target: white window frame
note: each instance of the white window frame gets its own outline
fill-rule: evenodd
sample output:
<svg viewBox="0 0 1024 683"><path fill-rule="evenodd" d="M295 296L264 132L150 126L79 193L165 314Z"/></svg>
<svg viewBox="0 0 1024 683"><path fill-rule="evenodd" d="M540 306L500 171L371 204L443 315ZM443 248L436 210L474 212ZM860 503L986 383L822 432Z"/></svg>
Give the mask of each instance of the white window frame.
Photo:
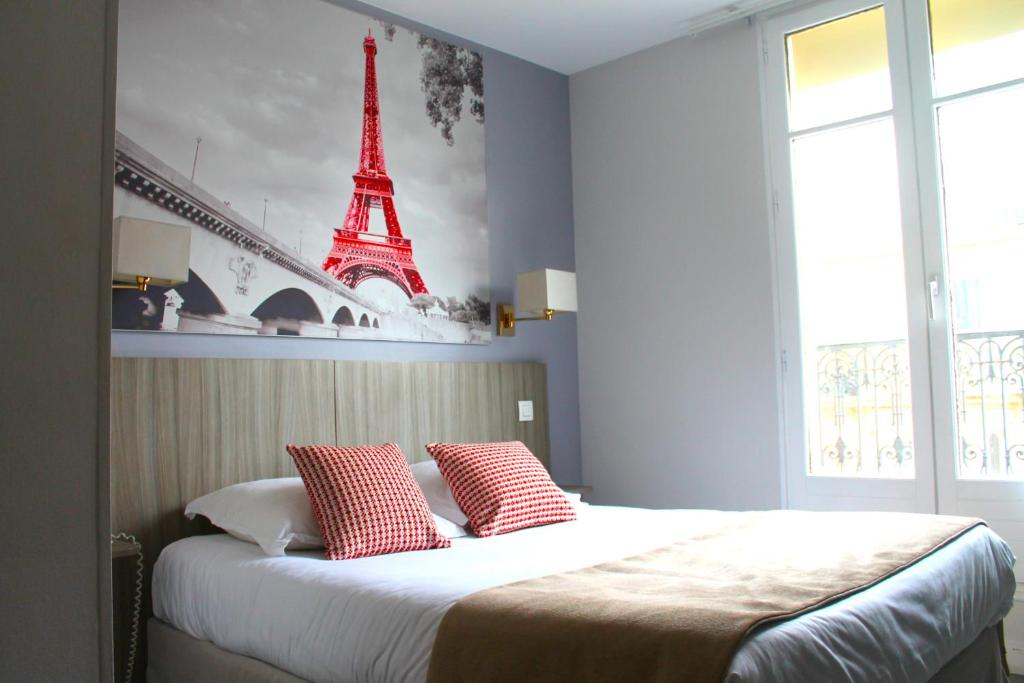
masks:
<svg viewBox="0 0 1024 683"><path fill-rule="evenodd" d="M944 287L948 280L948 263L946 259L945 226L939 138L936 110L941 105L1024 85L1024 78L980 87L951 95L935 96L930 87L933 77L927 0L906 0L907 44L912 69L911 83L925 84L914 97L914 126L916 133L916 160L923 224L938 226L924 235L923 256L929 272L943 287L940 293L941 305L937 306L929 332L929 343L932 349L933 383L934 441L937 455L937 511L949 514L981 514L973 509L971 501L1004 501L1022 508L1012 515L1024 520L1024 482L981 480L957 477L957 460L959 456L957 437L955 383L953 370L955 345L952 326L949 322L948 299ZM943 462L942 454L950 454L951 462Z"/></svg>
<svg viewBox="0 0 1024 683"><path fill-rule="evenodd" d="M901 509L983 517L1019 554L1024 553L1024 482L960 479L956 474L959 451L953 366L954 341L949 306L942 180L936 108L942 104L1012 87L1024 87L1024 78L939 98L933 94L928 0L879 0L873 3L848 0L826 0L788 11L782 10L759 16L758 23L763 62L761 82L766 169L771 190L769 211L775 281L776 341L781 356L778 374L783 475L783 499L787 507L814 509ZM813 25L872 6L885 6L902 210L915 447L915 477L914 481L807 476L805 471L806 441L801 378L802 374L794 222L787 117L786 53L782 34ZM1024 590L1018 590L1014 610L1006 621L1007 656L1012 672L1024 672L1024 624L1015 614L1024 609ZM928 295L930 279L939 284L938 296ZM1024 589L1024 568L1018 566L1018 584Z"/></svg>
<svg viewBox="0 0 1024 683"><path fill-rule="evenodd" d="M780 376L785 499L788 507L811 509L869 509L935 512L936 502L929 338L929 303L926 298L922 213L919 197L910 67L907 56L903 0L826 0L791 11L763 17L758 21L763 62L762 87L766 152L772 206L771 215L774 248L775 296L778 315L778 344L782 358ZM807 433L804 416L794 212L791 178L785 35L881 5L885 11L893 107L889 112L860 117L811 129L823 130L891 115L896 135L907 299L908 343L910 354L915 478L903 479L812 476L806 473Z"/></svg>
<svg viewBox="0 0 1024 683"><path fill-rule="evenodd" d="M766 167L771 190L770 213L777 314L777 344L782 356L778 375L781 406L780 433L783 450L783 495L788 507L846 507L911 508L924 512L966 513L972 501L1003 501L1021 508L1011 516L1024 521L1024 482L959 479L955 470L958 454L953 365L953 330L950 324L940 152L935 111L939 105L1009 88L1024 86L1024 78L939 97L933 95L928 0L825 0L760 15L758 24L763 63L761 81ZM803 407L796 255L789 143L785 34L874 7L885 8L902 213L915 445L915 480L808 476L805 471L806 441ZM825 129L877 117L872 115L821 127ZM937 296L930 296L929 282L938 284Z"/></svg>

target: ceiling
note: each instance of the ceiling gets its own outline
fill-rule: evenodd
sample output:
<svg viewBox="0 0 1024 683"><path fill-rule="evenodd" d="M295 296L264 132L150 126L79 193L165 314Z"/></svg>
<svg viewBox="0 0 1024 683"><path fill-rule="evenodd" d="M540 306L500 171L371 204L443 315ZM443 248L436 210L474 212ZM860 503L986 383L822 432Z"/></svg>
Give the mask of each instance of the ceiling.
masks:
<svg viewBox="0 0 1024 683"><path fill-rule="evenodd" d="M718 18L748 14L754 7L770 3L761 0L363 0L368 4L434 28L527 60L565 74L570 74L667 41L692 32L696 27Z"/></svg>

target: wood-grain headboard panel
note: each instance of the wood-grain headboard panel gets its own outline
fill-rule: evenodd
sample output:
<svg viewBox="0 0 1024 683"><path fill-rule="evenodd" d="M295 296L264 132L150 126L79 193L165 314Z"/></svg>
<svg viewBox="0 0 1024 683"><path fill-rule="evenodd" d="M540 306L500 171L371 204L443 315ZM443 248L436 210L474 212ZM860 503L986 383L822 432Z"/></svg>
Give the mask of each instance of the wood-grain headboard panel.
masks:
<svg viewBox="0 0 1024 683"><path fill-rule="evenodd" d="M395 441L412 461L427 459L423 445L432 441L467 441L522 440L547 466L549 451L546 368L540 363L466 363L117 358L112 361L111 442L111 513L113 530L133 533L142 541L149 565L165 545L185 536L210 530L203 521L187 522L182 511L189 500L234 483L268 477L297 476L284 447L287 443L363 444ZM534 400L534 422L517 422L516 400Z"/></svg>

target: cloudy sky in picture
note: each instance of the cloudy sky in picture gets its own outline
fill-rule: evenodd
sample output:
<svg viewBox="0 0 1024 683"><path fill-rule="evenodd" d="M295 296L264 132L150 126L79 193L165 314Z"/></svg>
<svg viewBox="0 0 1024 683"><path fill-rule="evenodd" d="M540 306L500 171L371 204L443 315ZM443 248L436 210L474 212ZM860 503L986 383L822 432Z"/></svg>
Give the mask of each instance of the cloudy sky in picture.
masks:
<svg viewBox="0 0 1024 683"><path fill-rule="evenodd" d="M428 119L419 77L422 56L416 34L400 27L389 42L377 20L318 0L259 2L251 0L120 0L116 128L188 178L191 173L197 136L202 138L194 181L260 227L267 198L266 230L319 267L330 248L334 229L341 226L353 189L352 176L358 166L362 116L364 69L363 39L371 29L378 43L377 65L385 159L395 186L395 204L404 235L412 240L414 258L432 295L489 298L488 252L484 166L484 127L469 114L469 91L464 94L462 118L453 128L454 146L449 146ZM407 301L395 285L372 279L359 288L360 293L397 304ZM374 210L372 231L384 233L382 213Z"/></svg>

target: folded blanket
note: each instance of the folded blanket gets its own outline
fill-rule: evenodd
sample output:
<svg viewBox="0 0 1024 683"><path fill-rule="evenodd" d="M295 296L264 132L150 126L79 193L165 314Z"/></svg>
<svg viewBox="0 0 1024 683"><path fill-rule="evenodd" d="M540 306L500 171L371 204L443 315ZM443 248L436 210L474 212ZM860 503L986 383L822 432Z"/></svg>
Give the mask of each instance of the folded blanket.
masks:
<svg viewBox="0 0 1024 683"><path fill-rule="evenodd" d="M774 512L722 513L674 544L635 556L583 569L519 582L478 592L457 602L443 618L434 644L428 679L430 683L556 681L682 681L688 683L720 683L741 640L757 626L799 615L873 585L945 545L982 521L959 517L893 513Z"/></svg>

